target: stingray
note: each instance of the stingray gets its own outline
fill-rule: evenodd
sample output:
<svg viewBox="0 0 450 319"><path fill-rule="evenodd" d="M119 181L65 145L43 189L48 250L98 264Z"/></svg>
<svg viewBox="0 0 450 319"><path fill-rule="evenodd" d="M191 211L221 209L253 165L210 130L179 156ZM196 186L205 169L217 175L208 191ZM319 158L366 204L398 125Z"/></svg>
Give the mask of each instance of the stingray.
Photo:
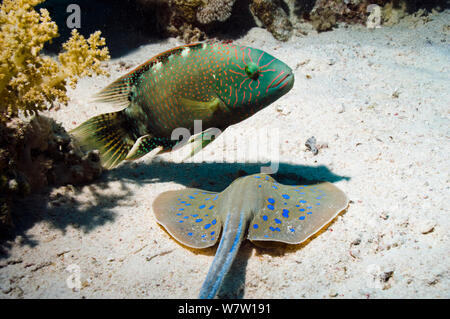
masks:
<svg viewBox="0 0 450 319"><path fill-rule="evenodd" d="M294 186L281 184L268 175L262 174L255 174L237 179L223 191L219 193L192 188L165 192L159 195L153 203L153 209L158 223L164 227L170 235L186 246L198 249L214 246L221 237L213 262L199 293L199 298L214 298L218 291L226 274L229 270L242 241L246 238L252 241L272 241L290 244L300 244L317 232L348 206L348 198L340 189L328 182L324 182L312 185L300 185Z"/></svg>

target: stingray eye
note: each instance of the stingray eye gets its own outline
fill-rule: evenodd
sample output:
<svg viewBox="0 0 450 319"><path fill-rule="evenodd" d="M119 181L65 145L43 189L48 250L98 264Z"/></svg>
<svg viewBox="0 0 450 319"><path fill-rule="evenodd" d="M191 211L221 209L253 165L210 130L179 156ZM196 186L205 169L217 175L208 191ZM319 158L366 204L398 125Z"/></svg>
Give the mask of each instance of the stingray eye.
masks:
<svg viewBox="0 0 450 319"><path fill-rule="evenodd" d="M245 71L248 76L252 79L254 80L258 78L259 74L259 67L254 63L250 63L245 67Z"/></svg>

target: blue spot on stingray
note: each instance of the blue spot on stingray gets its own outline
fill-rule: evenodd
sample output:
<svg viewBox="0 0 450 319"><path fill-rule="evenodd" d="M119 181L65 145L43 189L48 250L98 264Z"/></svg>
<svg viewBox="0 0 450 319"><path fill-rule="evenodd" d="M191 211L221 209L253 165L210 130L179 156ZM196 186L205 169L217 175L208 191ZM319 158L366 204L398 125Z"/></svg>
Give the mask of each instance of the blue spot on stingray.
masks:
<svg viewBox="0 0 450 319"><path fill-rule="evenodd" d="M265 215L262 216L264 217L262 217L264 221L267 221L268 219L269 218Z"/></svg>
<svg viewBox="0 0 450 319"><path fill-rule="evenodd" d="M312 212L307 212L307 214L312 214Z"/></svg>
<svg viewBox="0 0 450 319"><path fill-rule="evenodd" d="M217 221L216 220L215 218L211 223L213 224L211 225L215 225Z"/></svg>
<svg viewBox="0 0 450 319"><path fill-rule="evenodd" d="M306 210L304 208L300 208L300 209L298 210L302 212Z"/></svg>
<svg viewBox="0 0 450 319"><path fill-rule="evenodd" d="M261 185L258 185L259 188L261 188Z"/></svg>
<svg viewBox="0 0 450 319"><path fill-rule="evenodd" d="M184 205L189 206L191 205L191 203L187 203Z"/></svg>
<svg viewBox="0 0 450 319"><path fill-rule="evenodd" d="M316 205L320 205L320 203L316 203Z"/></svg>
<svg viewBox="0 0 450 319"><path fill-rule="evenodd" d="M205 206L206 205L201 205L200 204L199 209L203 209Z"/></svg>
<svg viewBox="0 0 450 319"><path fill-rule="evenodd" d="M181 198L178 198L178 200L181 200Z"/></svg>
<svg viewBox="0 0 450 319"><path fill-rule="evenodd" d="M299 220L304 220L305 218L305 216L301 216L300 215Z"/></svg>
<svg viewBox="0 0 450 319"><path fill-rule="evenodd" d="M209 200L211 198L205 198L205 201Z"/></svg>
<svg viewBox="0 0 450 319"><path fill-rule="evenodd" d="M280 232L281 231L280 228L276 227L275 230L276 231Z"/></svg>
<svg viewBox="0 0 450 319"><path fill-rule="evenodd" d="M197 222L197 223L202 221L202 219L198 218L200 219L196 219L195 222Z"/></svg>
<svg viewBox="0 0 450 319"><path fill-rule="evenodd" d="M283 209L283 211L282 216L286 218L290 217L289 216L289 210L285 209Z"/></svg>
<svg viewBox="0 0 450 319"><path fill-rule="evenodd" d="M214 241L215 239L215 237L212 237L211 240Z"/></svg>
<svg viewBox="0 0 450 319"><path fill-rule="evenodd" d="M293 228L290 229L291 232L295 232L295 229Z"/></svg>
<svg viewBox="0 0 450 319"><path fill-rule="evenodd" d="M276 202L275 201L273 198L268 198L268 202L272 204Z"/></svg>
<svg viewBox="0 0 450 319"><path fill-rule="evenodd" d="M267 204L267 208L269 208L271 210L275 209L274 208L274 206L269 204L268 206Z"/></svg>
<svg viewBox="0 0 450 319"><path fill-rule="evenodd" d="M204 233L201 237L201 238L205 238L206 236Z"/></svg>
<svg viewBox="0 0 450 319"><path fill-rule="evenodd" d="M282 197L286 199L289 199L291 197L289 195L285 194L283 194Z"/></svg>
<svg viewBox="0 0 450 319"><path fill-rule="evenodd" d="M312 208L312 206L308 206L305 208L310 209Z"/></svg>
<svg viewBox="0 0 450 319"><path fill-rule="evenodd" d="M265 239L266 238L270 237L268 235L264 235Z"/></svg>
<svg viewBox="0 0 450 319"><path fill-rule="evenodd" d="M279 189L275 186L272 186L272 188L277 189Z"/></svg>
<svg viewBox="0 0 450 319"><path fill-rule="evenodd" d="M253 227L254 229L258 229L256 228L260 227L256 224L254 224Z"/></svg>
<svg viewBox="0 0 450 319"><path fill-rule="evenodd" d="M180 220L179 223L183 223L183 220Z"/></svg>
<svg viewBox="0 0 450 319"><path fill-rule="evenodd" d="M320 196L318 197L315 198L319 200L323 197Z"/></svg>
<svg viewBox="0 0 450 319"><path fill-rule="evenodd" d="M269 178L270 177L266 176L265 180L269 180Z"/></svg>
<svg viewBox="0 0 450 319"><path fill-rule="evenodd" d="M197 217L199 215L197 214L194 214L190 216L194 217Z"/></svg>
<svg viewBox="0 0 450 319"><path fill-rule="evenodd" d="M178 213L175 215L181 216L182 214L183 213Z"/></svg>
<svg viewBox="0 0 450 319"><path fill-rule="evenodd" d="M186 201L182 201L179 203L186 203Z"/></svg>
<svg viewBox="0 0 450 319"><path fill-rule="evenodd" d="M209 207L210 210L215 207L213 206L215 205L213 205Z"/></svg>
<svg viewBox="0 0 450 319"><path fill-rule="evenodd" d="M190 195L188 197L192 199L195 199L195 197Z"/></svg>
<svg viewBox="0 0 450 319"><path fill-rule="evenodd" d="M280 224L281 224L281 220L280 220L276 218L274 219L275 223Z"/></svg>
<svg viewBox="0 0 450 319"><path fill-rule="evenodd" d="M299 192L299 194L305 194L305 192Z"/></svg>
<svg viewBox="0 0 450 319"><path fill-rule="evenodd" d="M254 176L254 178L260 178L260 176Z"/></svg>
<svg viewBox="0 0 450 319"><path fill-rule="evenodd" d="M186 216L182 218L187 219L190 218L188 217L190 216Z"/></svg>
<svg viewBox="0 0 450 319"><path fill-rule="evenodd" d="M297 204L297 205L294 206L299 207L301 206Z"/></svg>
<svg viewBox="0 0 450 319"><path fill-rule="evenodd" d="M203 227L206 229L210 228L211 226L211 224L207 224Z"/></svg>
<svg viewBox="0 0 450 319"><path fill-rule="evenodd" d="M268 228L272 231L275 231L275 228L271 226Z"/></svg>
<svg viewBox="0 0 450 319"><path fill-rule="evenodd" d="M191 236L194 234L191 232L190 232L186 235Z"/></svg>
<svg viewBox="0 0 450 319"><path fill-rule="evenodd" d="M213 201L217 200L218 196L217 194L213 199Z"/></svg>
<svg viewBox="0 0 450 319"><path fill-rule="evenodd" d="M302 203L306 203L308 201L304 200L301 200L298 202Z"/></svg>
<svg viewBox="0 0 450 319"><path fill-rule="evenodd" d="M212 230L211 235L214 235L215 233L215 231L213 231Z"/></svg>
<svg viewBox="0 0 450 319"><path fill-rule="evenodd" d="M180 208L179 211L183 211L184 209L185 208Z"/></svg>

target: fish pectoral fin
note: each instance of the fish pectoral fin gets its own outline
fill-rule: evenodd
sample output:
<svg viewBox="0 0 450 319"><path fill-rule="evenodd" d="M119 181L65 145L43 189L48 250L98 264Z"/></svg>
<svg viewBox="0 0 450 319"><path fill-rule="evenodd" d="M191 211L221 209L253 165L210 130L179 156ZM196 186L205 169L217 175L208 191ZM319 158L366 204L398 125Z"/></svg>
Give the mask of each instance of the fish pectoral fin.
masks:
<svg viewBox="0 0 450 319"><path fill-rule="evenodd" d="M180 102L183 108L190 110L194 117L200 119L204 119L208 118L214 114L218 110L227 110L226 106L223 102L219 97L214 97L209 101L201 101L184 98L181 98Z"/></svg>
<svg viewBox="0 0 450 319"><path fill-rule="evenodd" d="M191 137L187 142L188 147L191 147L191 151L189 155L185 158L182 160L184 161L188 159L196 154L213 141L221 134L221 131L217 128L213 127L192 136Z"/></svg>
<svg viewBox="0 0 450 319"><path fill-rule="evenodd" d="M159 150L153 155L155 155L160 152L163 148L162 146L159 146L155 143L154 138L152 135L144 135L137 139L133 146L128 153L125 159L128 160L134 160L139 158L145 155L150 152L156 151L157 148Z"/></svg>

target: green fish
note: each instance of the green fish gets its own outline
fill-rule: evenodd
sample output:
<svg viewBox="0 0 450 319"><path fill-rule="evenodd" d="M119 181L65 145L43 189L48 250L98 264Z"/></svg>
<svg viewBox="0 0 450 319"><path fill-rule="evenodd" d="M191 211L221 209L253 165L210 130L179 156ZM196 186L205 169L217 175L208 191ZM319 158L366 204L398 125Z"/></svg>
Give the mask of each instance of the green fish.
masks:
<svg viewBox="0 0 450 319"><path fill-rule="evenodd" d="M200 290L199 298L215 298L224 278L230 268L242 241L246 238L252 241L272 241L290 244L300 244L309 238L330 222L342 211L348 206L349 201L346 195L335 186L327 182L310 185L289 186L278 183L271 176L264 174L256 174L237 179L223 191L218 193L192 188L165 192L159 195L153 203L153 210L158 223L162 225L175 239L187 246L195 248L204 248L214 246L221 237L212 265Z"/></svg>
<svg viewBox="0 0 450 319"><path fill-rule="evenodd" d="M290 67L264 51L246 46L241 46L224 42L207 42L180 46L159 54L109 85L96 95L96 101L114 104L122 110L98 115L86 121L71 132L84 149L98 149L103 167L112 168L124 160L134 160L157 148L162 152L170 151L180 141L172 138L172 132L177 128L186 128L192 136L189 140L195 150L192 155L209 143L226 128L249 117L287 93L293 86L294 76ZM194 120L201 120L203 131L199 133L194 130Z"/></svg>

